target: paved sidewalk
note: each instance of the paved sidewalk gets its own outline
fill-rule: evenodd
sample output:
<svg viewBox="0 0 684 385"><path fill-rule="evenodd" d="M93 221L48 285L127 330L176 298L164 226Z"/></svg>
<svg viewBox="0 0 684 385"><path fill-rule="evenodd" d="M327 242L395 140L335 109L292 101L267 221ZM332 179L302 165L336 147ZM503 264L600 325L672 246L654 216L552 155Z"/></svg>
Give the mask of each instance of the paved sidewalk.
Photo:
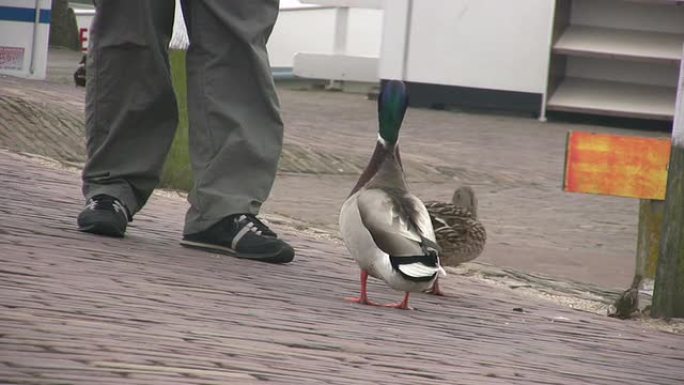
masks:
<svg viewBox="0 0 684 385"><path fill-rule="evenodd" d="M121 240L92 236L74 231L74 218L81 208L78 173L53 168L40 162L0 150L0 384L136 384L378 384L678 384L684 379L684 337L647 329L637 322L625 322L564 308L551 303L522 296L507 288L496 288L475 279L451 274L443 283L450 298L415 295L412 302L419 310L407 311L352 305L341 300L357 291L357 269L338 242L295 229L277 218L273 227L294 244L299 256L294 264L275 266L233 259L181 248L178 243L186 203L180 198L155 195L133 223L127 237ZM369 291L379 301L397 300L400 295L373 281Z"/></svg>
<svg viewBox="0 0 684 385"><path fill-rule="evenodd" d="M605 288L624 289L632 280L635 259L638 201L633 199L564 193L561 189L565 135L571 129L629 134L664 136L664 133L610 129L604 127L558 123L541 123L531 118L413 109L409 109L402 132L401 147L412 190L424 199L449 199L456 185L465 183L473 186L480 201L480 215L487 229L488 241L480 261L500 266L598 285ZM285 145L278 179L264 209L336 233L339 207L367 161L375 142L377 113L375 103L359 95L328 92L305 92L280 89L284 120L286 124ZM83 108L84 90L69 84L0 77L0 148L39 154L77 165L84 160Z"/></svg>

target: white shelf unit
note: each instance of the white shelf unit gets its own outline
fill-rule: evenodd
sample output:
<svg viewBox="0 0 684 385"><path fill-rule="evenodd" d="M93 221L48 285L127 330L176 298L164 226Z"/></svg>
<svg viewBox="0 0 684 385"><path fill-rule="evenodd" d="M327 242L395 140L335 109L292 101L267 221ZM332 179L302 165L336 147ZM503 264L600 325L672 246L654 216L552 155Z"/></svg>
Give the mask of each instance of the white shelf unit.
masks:
<svg viewBox="0 0 684 385"><path fill-rule="evenodd" d="M623 117L668 120L673 120L678 74L684 40L684 1L650 0L557 0L556 4L548 94L546 109L550 111L564 111Z"/></svg>

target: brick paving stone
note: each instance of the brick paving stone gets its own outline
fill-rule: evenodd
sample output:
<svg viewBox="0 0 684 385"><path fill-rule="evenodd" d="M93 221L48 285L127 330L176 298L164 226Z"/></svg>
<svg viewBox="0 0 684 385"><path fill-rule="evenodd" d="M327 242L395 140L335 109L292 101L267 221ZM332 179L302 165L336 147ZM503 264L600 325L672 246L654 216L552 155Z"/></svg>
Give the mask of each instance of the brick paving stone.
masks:
<svg viewBox="0 0 684 385"><path fill-rule="evenodd" d="M412 302L419 310L409 313L349 305L340 298L356 293L358 271L337 239L324 233L335 229L339 205L367 159L375 136L375 106L357 95L280 90L287 132L281 171L265 210L279 215L267 217L277 230L297 247L298 260L291 266L265 266L178 247L186 202L176 196L156 196L133 223L125 240L103 239L74 231L74 218L82 207L77 173L0 150L0 384L205 384L209 383L344 384L542 384L672 384L684 382L682 336L657 332L638 322L624 322L575 311L470 276L452 275L442 283L450 298L416 295ZM456 183L470 183L476 188L490 239L481 261L616 287L631 281L636 230L636 201L559 192L564 135L570 129L663 136L657 133L540 122L523 118L411 109L402 132L402 149L412 188L426 199L447 199ZM0 148L36 153L78 165L83 159L83 90L61 84L0 77ZM400 297L377 282L370 282L371 293L380 301L394 301ZM523 306L523 314L511 309Z"/></svg>
<svg viewBox="0 0 684 385"><path fill-rule="evenodd" d="M340 243L299 230L272 217L275 229L294 245L299 255L295 263L282 266L261 264L183 248L178 245L186 204L182 198L156 195L131 225L126 239L104 239L75 231L74 219L81 207L78 172L58 169L8 151L0 151L0 378L2 384L255 384L652 384L673 385L684 380L684 336L648 329L638 322L623 322L589 313L575 311L544 300L522 296L513 290L494 287L473 277L452 275L443 281L450 298L413 295L414 312L352 305L342 299L358 291L357 269ZM372 280L369 292L379 301L394 301L401 295ZM523 306L523 313L511 310Z"/></svg>
<svg viewBox="0 0 684 385"><path fill-rule="evenodd" d="M670 136L666 133L614 129L588 125L577 125L555 122L541 123L529 118L417 109L409 109L402 132L402 153L412 190L425 199L448 199L457 184L467 183L474 187L480 200L480 214L488 232L488 243L479 261L622 290L631 282L634 266L638 209L638 200L564 193L560 189L563 167L565 134L570 129L652 136ZM281 89L282 112L286 126L284 147L279 176L264 210L330 231L336 231L338 208L370 155L376 135L376 104L359 95L340 93L305 92ZM84 161L83 113L84 90L69 84L0 77L0 148L39 154L77 165ZM66 53L52 50L51 58L67 67L70 59ZM158 214L148 211L148 217L141 217L134 223L141 226L158 219ZM42 180L34 186L48 193L55 186L49 180ZM40 211L27 209L26 215L41 215ZM156 232L167 234L169 230L159 228Z"/></svg>

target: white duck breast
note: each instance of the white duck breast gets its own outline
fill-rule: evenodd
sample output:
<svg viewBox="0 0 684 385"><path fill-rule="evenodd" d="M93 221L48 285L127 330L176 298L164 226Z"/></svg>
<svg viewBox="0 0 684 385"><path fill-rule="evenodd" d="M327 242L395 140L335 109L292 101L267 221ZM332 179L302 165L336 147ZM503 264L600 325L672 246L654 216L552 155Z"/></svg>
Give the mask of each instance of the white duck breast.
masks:
<svg viewBox="0 0 684 385"><path fill-rule="evenodd" d="M341 234L348 250L359 266L363 270L375 278L382 279L382 276L378 272L386 269L386 267L380 266L375 267L378 263L386 260L389 266L389 255L377 247L370 232L366 229L361 219L358 206L358 196L360 192L357 192L345 201L340 211L339 224Z"/></svg>

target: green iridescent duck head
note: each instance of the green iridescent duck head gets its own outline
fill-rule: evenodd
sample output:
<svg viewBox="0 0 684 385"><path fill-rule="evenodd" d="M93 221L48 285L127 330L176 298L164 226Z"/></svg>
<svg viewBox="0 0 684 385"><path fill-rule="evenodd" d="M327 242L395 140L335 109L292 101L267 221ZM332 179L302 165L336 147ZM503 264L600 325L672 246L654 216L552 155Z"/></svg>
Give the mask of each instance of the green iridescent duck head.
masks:
<svg viewBox="0 0 684 385"><path fill-rule="evenodd" d="M396 80L388 80L383 86L378 99L379 135L382 140L388 144L393 145L397 143L400 129L408 104L408 97L406 87L402 81Z"/></svg>

